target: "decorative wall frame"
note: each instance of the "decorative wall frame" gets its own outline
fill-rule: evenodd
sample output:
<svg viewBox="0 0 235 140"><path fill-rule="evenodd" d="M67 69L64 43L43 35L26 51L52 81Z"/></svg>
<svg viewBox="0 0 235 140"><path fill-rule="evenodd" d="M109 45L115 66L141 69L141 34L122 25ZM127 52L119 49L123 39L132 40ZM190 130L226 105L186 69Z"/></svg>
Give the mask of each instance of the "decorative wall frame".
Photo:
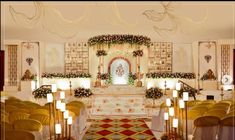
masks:
<svg viewBox="0 0 235 140"><path fill-rule="evenodd" d="M230 75L230 45L228 44L222 44L221 47L221 77L223 77L223 75Z"/></svg>
<svg viewBox="0 0 235 140"><path fill-rule="evenodd" d="M89 48L87 44L88 43L78 42L70 42L65 44L65 73L80 73L78 72L88 73L89 71Z"/></svg>
<svg viewBox="0 0 235 140"><path fill-rule="evenodd" d="M217 46L216 41L199 41L198 44L198 78L197 76L198 82L198 89L200 89L200 81L202 77L207 71L207 70L211 69L212 71L215 75L216 79L218 79L217 62ZM204 57L209 56L210 58L210 60L209 61ZM217 87L218 89L218 84Z"/></svg>
<svg viewBox="0 0 235 140"><path fill-rule="evenodd" d="M8 85L11 86L17 86L17 45L7 45L8 51Z"/></svg>
<svg viewBox="0 0 235 140"><path fill-rule="evenodd" d="M153 42L149 48L148 49L148 72L172 72L172 59L173 53L172 49L173 43L171 42Z"/></svg>
<svg viewBox="0 0 235 140"><path fill-rule="evenodd" d="M36 74L38 76L40 75L40 43L37 41L30 41L26 42L22 42L21 45L21 77L23 76L26 70L29 70L33 73L31 74ZM39 80L38 78L36 79Z"/></svg>

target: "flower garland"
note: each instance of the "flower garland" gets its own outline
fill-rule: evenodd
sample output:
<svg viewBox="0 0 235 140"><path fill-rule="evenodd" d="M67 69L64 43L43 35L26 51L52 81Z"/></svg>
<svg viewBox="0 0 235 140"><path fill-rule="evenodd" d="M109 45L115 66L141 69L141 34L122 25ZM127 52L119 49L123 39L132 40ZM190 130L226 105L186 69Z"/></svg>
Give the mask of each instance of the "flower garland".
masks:
<svg viewBox="0 0 235 140"><path fill-rule="evenodd" d="M108 80L110 78L110 74L108 73L101 73L103 74L99 73L97 75L97 79L106 80Z"/></svg>
<svg viewBox="0 0 235 140"><path fill-rule="evenodd" d="M146 76L148 78L175 78L190 79L194 79L196 78L195 73L158 73L155 72L151 73L147 73Z"/></svg>
<svg viewBox="0 0 235 140"><path fill-rule="evenodd" d="M143 50L135 50L137 51L133 51L133 55L134 57L138 56L142 57L143 55Z"/></svg>
<svg viewBox="0 0 235 140"><path fill-rule="evenodd" d="M43 73L41 77L44 78L91 78L91 74L87 73L69 73L65 74L61 73Z"/></svg>
<svg viewBox="0 0 235 140"><path fill-rule="evenodd" d="M92 95L93 95L93 94L90 89L87 89L79 87L80 88L76 88L74 91L74 96L78 98L84 97L88 97Z"/></svg>
<svg viewBox="0 0 235 140"><path fill-rule="evenodd" d="M201 80L216 80L216 78L212 70L210 68L201 78Z"/></svg>
<svg viewBox="0 0 235 140"><path fill-rule="evenodd" d="M128 76L128 84L130 85L134 85L134 82L137 78L136 74L132 74L131 71Z"/></svg>
<svg viewBox="0 0 235 140"><path fill-rule="evenodd" d="M152 88L154 87L151 88L146 90L146 94L145 97L147 98L158 99L162 97L163 95L162 90L160 88L156 87Z"/></svg>
<svg viewBox="0 0 235 140"><path fill-rule="evenodd" d="M39 88L35 90L34 90L32 94L34 95L34 98L47 98L47 94L52 92L50 88L47 88L41 87Z"/></svg>
<svg viewBox="0 0 235 140"><path fill-rule="evenodd" d="M31 74L30 70L27 69L21 79L23 81L28 81L35 80L37 75L35 74Z"/></svg>
<svg viewBox="0 0 235 140"><path fill-rule="evenodd" d="M108 53L104 50L97 50L96 55L98 56L96 57L102 56L106 56L107 54Z"/></svg>
<svg viewBox="0 0 235 140"><path fill-rule="evenodd" d="M95 36L89 39L88 40L88 45L91 46L97 45L106 44L110 46L112 44L122 44L126 43L140 45L144 45L148 47L150 47L151 41L152 40L148 37L140 35L121 35L116 34L112 35L103 35Z"/></svg>

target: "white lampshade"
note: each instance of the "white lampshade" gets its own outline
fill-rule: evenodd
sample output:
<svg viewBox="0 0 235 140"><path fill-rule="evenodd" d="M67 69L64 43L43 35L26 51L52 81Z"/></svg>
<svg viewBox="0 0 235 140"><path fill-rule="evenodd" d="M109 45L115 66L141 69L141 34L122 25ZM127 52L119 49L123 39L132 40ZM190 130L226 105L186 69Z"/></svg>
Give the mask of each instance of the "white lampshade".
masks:
<svg viewBox="0 0 235 140"><path fill-rule="evenodd" d="M169 110L169 116L174 116L174 107L170 107Z"/></svg>
<svg viewBox="0 0 235 140"><path fill-rule="evenodd" d="M61 105L60 109L62 113L63 112L66 110L65 105L66 104L62 102Z"/></svg>
<svg viewBox="0 0 235 140"><path fill-rule="evenodd" d="M173 119L173 126L174 128L178 128L178 119Z"/></svg>
<svg viewBox="0 0 235 140"><path fill-rule="evenodd" d="M60 99L65 99L65 93L66 92L62 91L60 93Z"/></svg>
<svg viewBox="0 0 235 140"><path fill-rule="evenodd" d="M56 84L53 84L51 85L52 89L51 87L52 91L53 92L57 92L57 88Z"/></svg>
<svg viewBox="0 0 235 140"><path fill-rule="evenodd" d="M177 90L173 90L173 96L174 98L178 97L178 93Z"/></svg>
<svg viewBox="0 0 235 140"><path fill-rule="evenodd" d="M68 118L68 123L67 121L68 125L72 125L72 117L70 115Z"/></svg>
<svg viewBox="0 0 235 140"><path fill-rule="evenodd" d="M67 110L65 110L64 113L64 119L68 119L69 115L69 111Z"/></svg>
<svg viewBox="0 0 235 140"><path fill-rule="evenodd" d="M47 101L48 103L52 103L53 101L53 96L50 92L48 95L47 93Z"/></svg>
<svg viewBox="0 0 235 140"><path fill-rule="evenodd" d="M182 108L180 109L184 108L185 104L184 106L184 100L180 99L179 102L179 108Z"/></svg>
<svg viewBox="0 0 235 140"><path fill-rule="evenodd" d="M169 114L168 113L164 113L164 120L169 120Z"/></svg>
<svg viewBox="0 0 235 140"><path fill-rule="evenodd" d="M180 90L181 88L181 84L180 83L176 83L176 90Z"/></svg>
<svg viewBox="0 0 235 140"><path fill-rule="evenodd" d="M56 134L61 134L61 124L55 124Z"/></svg>
<svg viewBox="0 0 235 140"><path fill-rule="evenodd" d="M168 98L166 100L166 106L170 107L171 105L171 100L172 99Z"/></svg>
<svg viewBox="0 0 235 140"><path fill-rule="evenodd" d="M61 106L61 100L57 100L56 103L56 109L60 110Z"/></svg>
<svg viewBox="0 0 235 140"><path fill-rule="evenodd" d="M183 99L184 101L188 101L189 100L188 93L189 92L183 92Z"/></svg>

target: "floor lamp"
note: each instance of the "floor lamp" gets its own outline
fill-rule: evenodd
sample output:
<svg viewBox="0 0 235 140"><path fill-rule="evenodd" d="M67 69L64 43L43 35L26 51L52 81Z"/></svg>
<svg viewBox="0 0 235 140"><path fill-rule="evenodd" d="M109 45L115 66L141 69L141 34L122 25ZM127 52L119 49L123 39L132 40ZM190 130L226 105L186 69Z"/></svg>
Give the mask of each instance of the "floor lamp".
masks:
<svg viewBox="0 0 235 140"><path fill-rule="evenodd" d="M189 98L188 92L183 92L183 100L185 103L185 113L186 127L186 140L188 140L188 127L187 114L187 108L188 96Z"/></svg>

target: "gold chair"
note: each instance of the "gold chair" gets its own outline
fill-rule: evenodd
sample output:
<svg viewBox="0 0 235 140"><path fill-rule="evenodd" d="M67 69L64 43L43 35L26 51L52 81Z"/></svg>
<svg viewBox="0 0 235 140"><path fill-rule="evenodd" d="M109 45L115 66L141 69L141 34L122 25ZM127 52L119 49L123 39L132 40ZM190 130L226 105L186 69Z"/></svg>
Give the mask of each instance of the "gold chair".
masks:
<svg viewBox="0 0 235 140"><path fill-rule="evenodd" d="M77 101L72 101L67 104L68 105L74 105L80 108L85 108L85 104L83 102Z"/></svg>
<svg viewBox="0 0 235 140"><path fill-rule="evenodd" d="M12 112L11 114L10 112L9 118L9 122L12 123L17 120L21 120L28 119L29 118L29 114L21 112Z"/></svg>
<svg viewBox="0 0 235 140"><path fill-rule="evenodd" d="M218 134L218 140L231 140L235 139L234 131L235 123L235 116L228 116L226 115L225 117L221 119L220 124L220 128Z"/></svg>
<svg viewBox="0 0 235 140"><path fill-rule="evenodd" d="M23 103L30 109L36 109L42 107L38 104L30 101L24 101Z"/></svg>
<svg viewBox="0 0 235 140"><path fill-rule="evenodd" d="M192 100L190 101L189 101L187 105L189 106L187 107L193 107L201 103L201 101L199 100Z"/></svg>
<svg viewBox="0 0 235 140"><path fill-rule="evenodd" d="M14 129L25 130L32 131L36 131L40 132L42 129L42 125L39 121L31 119L25 119L23 120L15 120L13 123L13 125Z"/></svg>
<svg viewBox="0 0 235 140"><path fill-rule="evenodd" d="M198 139L203 140L214 140L216 139L218 126L219 126L220 118L213 116L201 116L203 117L199 117L194 121L195 129L193 133L193 139L200 140Z"/></svg>
<svg viewBox="0 0 235 140"><path fill-rule="evenodd" d="M5 111L9 113L12 111L19 109L18 108L18 107L11 105L6 105L5 107Z"/></svg>
<svg viewBox="0 0 235 140"><path fill-rule="evenodd" d="M31 132L22 130L9 130L5 132L5 137L6 139L4 140L35 140L35 137Z"/></svg>
<svg viewBox="0 0 235 140"><path fill-rule="evenodd" d="M210 103L215 104L217 102L214 100L203 100L202 103Z"/></svg>
<svg viewBox="0 0 235 140"><path fill-rule="evenodd" d="M29 116L29 120L30 119L38 120L42 125L49 125L49 115L41 114L33 114Z"/></svg>
<svg viewBox="0 0 235 140"><path fill-rule="evenodd" d="M36 109L30 112L30 114L36 114L49 115L49 109L44 109L38 108L40 109Z"/></svg>
<svg viewBox="0 0 235 140"><path fill-rule="evenodd" d="M188 119L193 120L194 120L199 117L201 116L206 112L203 110L189 110L188 115Z"/></svg>
<svg viewBox="0 0 235 140"><path fill-rule="evenodd" d="M70 105L66 105L66 109L72 112L77 116L80 116L80 108L79 108L75 106Z"/></svg>
<svg viewBox="0 0 235 140"><path fill-rule="evenodd" d="M205 113L204 116L215 116L219 118L221 118L225 116L226 115L226 111L225 110L213 109L215 110L210 110Z"/></svg>
<svg viewBox="0 0 235 140"><path fill-rule="evenodd" d="M201 111L205 113L208 109L208 107L206 106L196 106L191 109L192 110L197 110Z"/></svg>

